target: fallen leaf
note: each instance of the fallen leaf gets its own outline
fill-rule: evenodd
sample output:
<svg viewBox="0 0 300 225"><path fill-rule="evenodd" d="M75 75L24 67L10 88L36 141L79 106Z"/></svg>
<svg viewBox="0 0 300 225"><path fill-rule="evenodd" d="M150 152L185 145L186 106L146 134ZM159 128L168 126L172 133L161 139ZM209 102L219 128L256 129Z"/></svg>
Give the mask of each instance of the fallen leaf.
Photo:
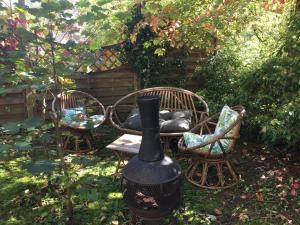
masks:
<svg viewBox="0 0 300 225"><path fill-rule="evenodd" d="M248 193L241 195L241 197L240 198L244 200L249 199L251 199L253 195L254 194Z"/></svg>
<svg viewBox="0 0 300 225"><path fill-rule="evenodd" d="M283 181L283 177L276 177L279 182L282 182Z"/></svg>
<svg viewBox="0 0 300 225"><path fill-rule="evenodd" d="M282 214L279 214L275 217L279 217L280 219L288 222L288 224L292 224L294 222L291 220L286 216Z"/></svg>
<svg viewBox="0 0 300 225"><path fill-rule="evenodd" d="M278 194L279 197L283 197L284 198L288 195L287 191L284 190L282 191Z"/></svg>
<svg viewBox="0 0 300 225"><path fill-rule="evenodd" d="M262 174L261 179L266 179L266 177L267 176L263 175Z"/></svg>
<svg viewBox="0 0 300 225"><path fill-rule="evenodd" d="M297 190L298 189L300 188L300 184L298 183L293 183L292 187Z"/></svg>
<svg viewBox="0 0 300 225"><path fill-rule="evenodd" d="M292 188L290 194L291 192L291 195L295 197L296 195L297 197L297 193L296 189Z"/></svg>
<svg viewBox="0 0 300 225"><path fill-rule="evenodd" d="M102 216L99 222L100 222L100 224L107 218L104 216Z"/></svg>
<svg viewBox="0 0 300 225"><path fill-rule="evenodd" d="M282 214L278 214L277 217L278 217L282 220L286 220L287 219L286 216L285 216Z"/></svg>
<svg viewBox="0 0 300 225"><path fill-rule="evenodd" d="M219 216L222 215L222 211L218 208L216 208L212 211L214 211L215 215Z"/></svg>
<svg viewBox="0 0 300 225"><path fill-rule="evenodd" d="M257 200L260 202L264 202L264 197L262 193L256 193Z"/></svg>
<svg viewBox="0 0 300 225"><path fill-rule="evenodd" d="M249 217L245 212L244 214L243 212L239 214L239 220L243 222L246 222L249 218Z"/></svg>
<svg viewBox="0 0 300 225"><path fill-rule="evenodd" d="M230 192L226 191L224 191L223 195L225 195L223 196L227 198L230 197Z"/></svg>

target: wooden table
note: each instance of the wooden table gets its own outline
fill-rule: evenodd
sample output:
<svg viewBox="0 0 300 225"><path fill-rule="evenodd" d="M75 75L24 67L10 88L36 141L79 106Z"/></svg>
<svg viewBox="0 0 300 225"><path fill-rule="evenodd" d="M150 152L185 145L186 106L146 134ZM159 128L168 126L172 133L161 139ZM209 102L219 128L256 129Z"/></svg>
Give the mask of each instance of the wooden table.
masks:
<svg viewBox="0 0 300 225"><path fill-rule="evenodd" d="M137 135L125 134L120 137L110 144L106 146L106 148L114 151L118 158L118 161L115 173L114 174L114 179L116 178L119 173L120 168L125 165L125 156L129 154L138 154L141 142L142 136Z"/></svg>

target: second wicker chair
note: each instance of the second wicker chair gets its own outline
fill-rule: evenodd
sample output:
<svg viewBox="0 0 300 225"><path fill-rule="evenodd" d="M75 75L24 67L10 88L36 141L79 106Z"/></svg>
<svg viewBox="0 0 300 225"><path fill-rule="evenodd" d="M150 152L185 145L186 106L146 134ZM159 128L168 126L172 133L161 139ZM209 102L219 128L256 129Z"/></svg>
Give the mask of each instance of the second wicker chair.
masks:
<svg viewBox="0 0 300 225"><path fill-rule="evenodd" d="M235 143L239 136L239 131L242 119L245 114L245 109L241 106L236 106L231 108L225 105L222 111L208 118L193 128L190 133L185 133L178 143L178 147L181 152L188 153L192 156L192 161L185 173L186 179L193 184L200 187L212 189L219 189L231 187L238 182L239 178L228 157L228 154L234 150Z"/></svg>

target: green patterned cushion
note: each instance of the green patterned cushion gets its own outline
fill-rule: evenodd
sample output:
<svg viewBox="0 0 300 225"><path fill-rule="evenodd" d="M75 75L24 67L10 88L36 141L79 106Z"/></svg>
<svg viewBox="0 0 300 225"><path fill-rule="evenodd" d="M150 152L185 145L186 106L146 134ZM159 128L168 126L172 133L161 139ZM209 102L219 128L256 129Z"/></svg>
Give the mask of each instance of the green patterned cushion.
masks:
<svg viewBox="0 0 300 225"><path fill-rule="evenodd" d="M214 134L204 135L198 135L193 133L187 132L183 135L186 146L189 148L197 146L205 142L211 141L215 136L223 132L231 125L236 121L239 114L235 111L231 109L230 108L229 106L225 105L222 110L220 114L219 118ZM226 153L229 149L229 148L231 140L229 139L221 139L220 142L222 145ZM222 154L222 150L218 142L216 142L213 147L211 153L212 154ZM208 152L211 145L211 144L201 147L201 151L206 152ZM227 137L233 134L234 130L232 128L225 136Z"/></svg>
<svg viewBox="0 0 300 225"><path fill-rule="evenodd" d="M202 135L198 135L193 133L187 132L183 134L184 140L187 147L188 148L194 147L206 142L211 141L215 136L214 134ZM222 150L219 144L216 142L213 147L211 153L213 155L222 154ZM203 146L201 149L202 152L209 152L209 151L211 144L210 144ZM223 139L221 142L224 149L226 152L228 149L228 145L230 144L223 143Z"/></svg>
<svg viewBox="0 0 300 225"><path fill-rule="evenodd" d="M237 120L239 114L235 111L230 108L229 106L225 105L222 110L219 117L215 130L214 134L219 134L223 132ZM225 136L230 136L234 131L232 128Z"/></svg>

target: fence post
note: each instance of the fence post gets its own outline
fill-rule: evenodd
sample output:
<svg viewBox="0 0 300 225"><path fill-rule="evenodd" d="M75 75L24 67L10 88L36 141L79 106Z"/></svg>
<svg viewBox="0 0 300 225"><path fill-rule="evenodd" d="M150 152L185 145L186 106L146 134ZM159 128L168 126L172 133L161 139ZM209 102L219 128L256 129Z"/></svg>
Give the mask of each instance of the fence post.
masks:
<svg viewBox="0 0 300 225"><path fill-rule="evenodd" d="M36 100L33 90L29 88L26 88L25 91L25 101L27 118L32 118L34 115L35 100Z"/></svg>

